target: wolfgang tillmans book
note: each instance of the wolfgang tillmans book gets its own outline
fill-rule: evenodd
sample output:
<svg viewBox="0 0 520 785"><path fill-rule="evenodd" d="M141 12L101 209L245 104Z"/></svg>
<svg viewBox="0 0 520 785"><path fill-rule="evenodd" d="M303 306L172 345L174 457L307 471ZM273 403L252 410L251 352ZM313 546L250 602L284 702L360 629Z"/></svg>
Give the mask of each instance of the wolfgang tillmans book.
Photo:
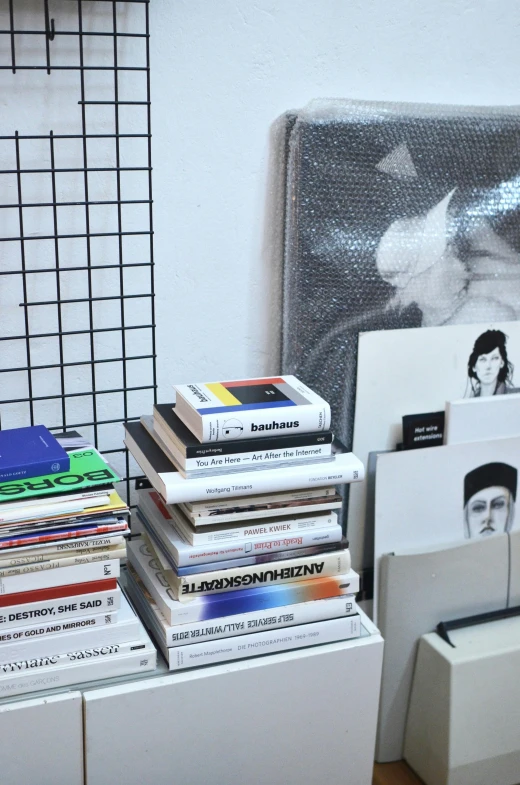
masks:
<svg viewBox="0 0 520 785"><path fill-rule="evenodd" d="M285 435L291 433L320 432L329 431L331 416L329 404L295 377L290 375L223 382L186 384L174 387L176 394L176 414L192 432L200 442L232 441L266 436Z"/></svg>
<svg viewBox="0 0 520 785"><path fill-rule="evenodd" d="M266 468L261 471L248 471L227 475L211 475L206 478L185 479L158 446L140 422L125 422L124 427L126 432L125 443L128 448L148 479L161 494L166 503L194 502L210 498L214 499L262 494L293 489L314 488L360 481L364 478L364 466L352 453L341 452L344 448L338 443L338 452L331 463L295 466L275 469Z"/></svg>
<svg viewBox="0 0 520 785"><path fill-rule="evenodd" d="M28 427L0 430L0 482L15 481L22 479L66 472L70 470L70 459L67 453L45 426L39 425Z"/></svg>

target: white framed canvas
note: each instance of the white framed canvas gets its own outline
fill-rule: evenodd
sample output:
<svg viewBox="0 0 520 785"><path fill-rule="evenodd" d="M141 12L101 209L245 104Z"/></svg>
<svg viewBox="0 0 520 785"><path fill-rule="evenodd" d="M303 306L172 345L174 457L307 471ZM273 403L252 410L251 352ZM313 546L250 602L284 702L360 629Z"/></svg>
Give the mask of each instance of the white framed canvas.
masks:
<svg viewBox="0 0 520 785"><path fill-rule="evenodd" d="M353 444L353 451L365 465L370 451L393 450L402 439L402 416L444 410L447 401L463 398L471 399L493 395L501 396L518 393L520 386L520 322L515 321L380 331L364 333L359 336L356 403ZM363 552L366 503L366 489L363 484L350 489L347 529L355 569L371 566Z"/></svg>
<svg viewBox="0 0 520 785"><path fill-rule="evenodd" d="M520 438L514 438L434 447L423 449L380 454L377 459L376 477L374 549L375 563L374 610L377 615L378 574L381 556L390 553L416 553L467 542L481 541L500 534L520 530L520 511L516 507L520 467ZM477 564L475 569L482 569L486 565Z"/></svg>

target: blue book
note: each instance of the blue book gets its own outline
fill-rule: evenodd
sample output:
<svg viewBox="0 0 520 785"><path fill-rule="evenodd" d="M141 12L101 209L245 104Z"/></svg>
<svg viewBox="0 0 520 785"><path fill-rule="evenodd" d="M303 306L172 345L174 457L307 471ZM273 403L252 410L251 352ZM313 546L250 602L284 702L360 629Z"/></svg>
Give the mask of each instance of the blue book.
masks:
<svg viewBox="0 0 520 785"><path fill-rule="evenodd" d="M70 471L70 457L44 425L0 430L0 482L43 476Z"/></svg>

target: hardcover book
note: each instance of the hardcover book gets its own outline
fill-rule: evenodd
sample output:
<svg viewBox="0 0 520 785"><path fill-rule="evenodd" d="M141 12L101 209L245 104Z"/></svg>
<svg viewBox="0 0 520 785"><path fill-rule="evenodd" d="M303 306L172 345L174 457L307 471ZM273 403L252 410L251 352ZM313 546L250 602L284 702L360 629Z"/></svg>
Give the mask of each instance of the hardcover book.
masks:
<svg viewBox="0 0 520 785"><path fill-rule="evenodd" d="M190 623L264 609L357 593L359 589L359 575L353 571L340 575L328 577L319 577L292 583L272 584L265 584L252 588L194 597L190 602L184 603L177 600L157 561L141 539L137 538L128 543L128 560L152 596L170 625Z"/></svg>
<svg viewBox="0 0 520 785"><path fill-rule="evenodd" d="M10 429L0 431L0 482L3 482L66 472L70 470L70 462L69 455L47 428L41 425Z"/></svg>
<svg viewBox="0 0 520 785"><path fill-rule="evenodd" d="M346 595L282 606L275 609L269 608L255 610L213 620L194 622L190 624L169 625L154 600L131 566L127 574L126 585L131 598L141 615L146 621L163 651L169 647L220 639L226 639L232 636L245 635L255 632L283 628L353 615L358 613L354 595Z"/></svg>
<svg viewBox="0 0 520 785"><path fill-rule="evenodd" d="M293 433L289 432L251 438L245 438L238 441L227 440L219 443L201 443L177 415L175 403L154 404L153 415L154 427L174 456L188 469L190 465L189 460L230 455L236 456L246 453L253 453L258 451L292 449L320 445L331 445L333 438L332 430L313 433Z"/></svg>
<svg viewBox="0 0 520 785"><path fill-rule="evenodd" d="M326 401L307 387L294 376L280 376L222 382L188 384L175 386L176 398L176 414L187 426L200 442L215 442L241 440L259 437L310 432L324 432L330 429L330 406Z"/></svg>
<svg viewBox="0 0 520 785"><path fill-rule="evenodd" d="M207 446L208 454L202 457L184 458L171 442L166 441L168 435L154 420L152 416L142 415L140 421L160 448L185 478L207 477L213 475L232 474L236 472L262 470L266 468L280 468L320 462L331 462L334 458L333 443L320 443L310 444L299 447L283 447L275 446L267 447L267 443L277 442L280 437L255 441L264 441L264 446L252 451L227 454L221 449L222 442L212 447ZM242 446L245 440L232 442L225 446ZM314 434L314 438L319 438L322 434ZM249 445L254 440L246 440ZM202 449L206 445L198 444ZM307 435L300 434L300 438ZM220 448L221 454L217 453Z"/></svg>
<svg viewBox="0 0 520 785"><path fill-rule="evenodd" d="M275 469L266 468L261 471L242 472L228 475L203 477L190 479L183 478L148 433L140 422L128 422L124 424L126 432L125 443L142 470L167 503L191 502L209 498L222 498L238 496L247 496L299 488L311 488L360 481L364 478L364 466L352 453L339 452L340 444L335 459L329 463L304 465Z"/></svg>

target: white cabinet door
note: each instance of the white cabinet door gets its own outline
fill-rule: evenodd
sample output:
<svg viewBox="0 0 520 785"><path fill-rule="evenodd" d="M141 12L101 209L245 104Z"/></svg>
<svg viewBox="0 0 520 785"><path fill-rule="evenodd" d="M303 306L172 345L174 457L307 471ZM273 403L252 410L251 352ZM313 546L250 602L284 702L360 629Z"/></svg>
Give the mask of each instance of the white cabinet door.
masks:
<svg viewBox="0 0 520 785"><path fill-rule="evenodd" d="M157 782L173 785L313 785L317 783L347 783L351 785L371 785L383 644L378 633L366 638L199 669L85 692L86 785L113 785L116 781L131 785Z"/></svg>
<svg viewBox="0 0 520 785"><path fill-rule="evenodd" d="M83 737L82 696L79 691L54 695L0 704L0 782L4 785L83 785Z"/></svg>

